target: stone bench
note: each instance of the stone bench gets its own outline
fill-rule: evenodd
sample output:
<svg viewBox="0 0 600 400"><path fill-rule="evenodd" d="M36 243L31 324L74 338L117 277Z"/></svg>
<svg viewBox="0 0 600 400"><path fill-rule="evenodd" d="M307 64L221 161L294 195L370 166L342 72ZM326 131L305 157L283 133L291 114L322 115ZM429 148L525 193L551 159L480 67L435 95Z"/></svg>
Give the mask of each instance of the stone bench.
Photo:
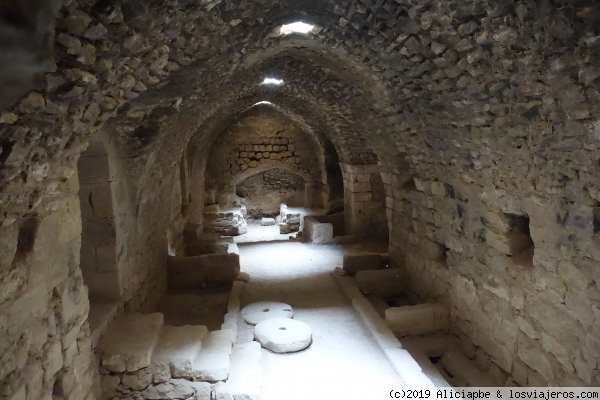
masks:
<svg viewBox="0 0 600 400"><path fill-rule="evenodd" d="M385 319L388 325L395 335L400 336L407 336L428 334L447 329L449 316L447 309L442 304L436 304L427 303L416 305L390 308L385 311Z"/></svg>
<svg viewBox="0 0 600 400"><path fill-rule="evenodd" d="M333 240L333 225L330 223L322 223L318 221L315 217L311 216L304 216L304 222L303 237L306 242L317 244L322 244L331 243Z"/></svg>
<svg viewBox="0 0 600 400"><path fill-rule="evenodd" d="M169 287L174 288L202 288L208 283L215 283L219 284L233 282L240 272L240 267L239 254L234 252L223 254L213 254L191 257L168 257L168 275ZM235 251L235 247L231 247L231 251Z"/></svg>

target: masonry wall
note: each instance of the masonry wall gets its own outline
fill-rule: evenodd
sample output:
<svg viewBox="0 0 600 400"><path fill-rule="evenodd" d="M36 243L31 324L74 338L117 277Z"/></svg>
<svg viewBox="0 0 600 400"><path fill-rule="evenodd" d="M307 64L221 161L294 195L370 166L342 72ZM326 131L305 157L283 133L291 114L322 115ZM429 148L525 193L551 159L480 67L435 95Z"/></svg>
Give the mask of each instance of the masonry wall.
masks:
<svg viewBox="0 0 600 400"><path fill-rule="evenodd" d="M303 207L306 203L305 182L300 176L283 170L275 169L251 176L236 186L237 195L241 198L247 209L248 215L253 218L260 218L264 216L274 217L280 213L280 206L282 203L286 204L290 207Z"/></svg>
<svg viewBox="0 0 600 400"><path fill-rule="evenodd" d="M244 179L257 173L275 168L302 176L316 191L316 196L310 197L316 202L312 205L321 206L327 201L327 191L323 182L324 156L314 141L293 121L268 106L257 106L245 114L238 122L231 125L220 135L210 152L206 173L207 190L216 190L216 201L223 207L232 207L235 203L235 185Z"/></svg>
<svg viewBox="0 0 600 400"><path fill-rule="evenodd" d="M344 188L344 224L347 235L353 235L361 238L368 237L372 237L387 238L388 234L386 219L385 204L386 200L384 184L382 178L379 165L352 165L340 163L343 176Z"/></svg>
<svg viewBox="0 0 600 400"><path fill-rule="evenodd" d="M0 371L0 395L8 399L54 399L53 394L68 399L93 399L97 367L93 360L89 329L87 319L89 304L87 289L83 284L79 263L81 224L76 174L71 170L72 177L67 185L42 202L35 212L16 223L0 228L0 262L2 274L0 281L0 356L2 367Z"/></svg>
<svg viewBox="0 0 600 400"><path fill-rule="evenodd" d="M390 230L390 253L394 266L406 268L410 281L408 287L427 301L441 301L451 306L453 331L463 338L464 351L503 385L509 375L520 386L596 386L600 384L598 366L600 359L599 325L600 311L600 248L598 244L598 197L594 180L576 160L594 156L597 151L596 124L583 122L554 126L553 144L540 145L544 140L544 126L530 127L527 141L493 142L491 131L479 130L479 135L491 137L468 145L468 151L476 151L483 156L474 160L474 165L462 174L451 173L433 158L423 157L413 180L405 174L384 174Z"/></svg>

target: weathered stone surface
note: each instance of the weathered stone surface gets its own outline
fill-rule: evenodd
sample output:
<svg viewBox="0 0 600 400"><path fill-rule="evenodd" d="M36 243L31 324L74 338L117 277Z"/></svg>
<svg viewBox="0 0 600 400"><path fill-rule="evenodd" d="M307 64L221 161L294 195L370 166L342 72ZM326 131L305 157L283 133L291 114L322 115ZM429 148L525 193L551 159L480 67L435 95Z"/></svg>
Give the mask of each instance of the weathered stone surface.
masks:
<svg viewBox="0 0 600 400"><path fill-rule="evenodd" d="M349 275L354 275L360 271L375 270L379 270L381 267L381 258L379 254L373 253L363 253L359 254L349 254L344 256L343 261L343 270Z"/></svg>
<svg viewBox="0 0 600 400"><path fill-rule="evenodd" d="M251 342L236 345L233 348L231 359L231 371L230 376L227 382L227 389L233 399L239 399L260 400L262 397L262 387L263 378L261 362L262 356L261 347L259 343L255 342ZM227 398L223 395L223 400Z"/></svg>
<svg viewBox="0 0 600 400"><path fill-rule="evenodd" d="M256 326L255 331L255 338L263 347L276 353L288 353L295 352L306 349L312 342L312 329L306 323L286 318L274 318L259 322Z"/></svg>
<svg viewBox="0 0 600 400"><path fill-rule="evenodd" d="M272 226L276 224L275 219L271 218L262 218L261 223L262 226Z"/></svg>
<svg viewBox="0 0 600 400"><path fill-rule="evenodd" d="M468 359L458 350L451 350L442 357L441 361L445 368L452 374L457 377L460 381L476 387L493 387L502 384L481 371L474 362Z"/></svg>
<svg viewBox="0 0 600 400"><path fill-rule="evenodd" d="M333 225L330 223L321 223L317 221L314 217L306 216L304 219L303 240L310 243L319 244L325 244L329 243L333 241Z"/></svg>
<svg viewBox="0 0 600 400"><path fill-rule="evenodd" d="M414 306L392 307L385 311L385 319L391 329L396 335L401 336L420 335L434 333L438 331L448 329L449 313L442 304L419 304Z"/></svg>
<svg viewBox="0 0 600 400"><path fill-rule="evenodd" d="M291 306L284 303L263 301L265 302L258 302L247 305L240 311L246 323L252 325L256 325L263 321L275 318L293 318L293 310Z"/></svg>
<svg viewBox="0 0 600 400"><path fill-rule="evenodd" d="M227 380L230 372L231 362L230 358L233 344L233 335L232 331L225 329L208 333L202 341L202 349L196 358L193 368L194 372L194 379L203 381L214 382Z"/></svg>
<svg viewBox="0 0 600 400"><path fill-rule="evenodd" d="M149 367L154 349L158 341L159 335L163 325L163 315L159 313L145 315L137 313L128 313L115 320L109 327L106 333L99 343L99 349L102 355L102 366L110 371L117 372L135 372L143 368Z"/></svg>
<svg viewBox="0 0 600 400"><path fill-rule="evenodd" d="M175 288L198 288L203 287L208 283L224 283L233 282L240 272L240 267L239 254L233 253L225 254L210 254L192 257L169 257L168 264L169 286Z"/></svg>
<svg viewBox="0 0 600 400"><path fill-rule="evenodd" d="M194 376L193 367L197 355L201 348L201 342L208 332L207 326L187 326L163 326L156 346L153 353L152 360L152 365L164 365L170 367L170 375L174 378L181 378L190 379Z"/></svg>
<svg viewBox="0 0 600 400"><path fill-rule="evenodd" d="M385 297L400 294L404 288L405 282L405 276L401 269L397 268L392 269L372 270L364 270L356 272L356 284L360 290L364 293Z"/></svg>
<svg viewBox="0 0 600 400"><path fill-rule="evenodd" d="M598 278L594 265L600 258L593 211L600 199L597 168L599 125L594 118L598 113L597 9L589 2L566 6L559 2L517 2L511 7L501 2L428 2L426 6L395 2L369 3L300 2L294 6L310 15L318 15L320 27L305 38L269 35L284 8L277 2L227 4L223 2L155 2L139 5L86 1L43 2L22 0L3 7L1 51L2 109L27 99L0 122L0 225L24 227L18 250L2 247L6 260L1 279L2 304L13 324L0 334L9 349L1 358L9 361L1 376L9 398L28 392L25 369L55 353L56 343L73 337L74 325L84 326L88 301L85 286L93 293L101 287L129 310L152 311L165 289L164 251L184 253L180 235L186 221L201 224L204 201L205 161L215 139L223 130L246 129L237 117L267 97L314 140L313 152L304 156L298 143L289 143L289 124L269 126L274 142L248 143L255 159L240 165L241 156L227 155L227 169L249 170L277 157L300 172L325 165L328 185L334 168L341 163L345 188L330 187L345 203L346 231L353 236L390 233L390 263L406 268L408 286L425 301L444 301L453 306L456 332L468 346L473 342L508 374L511 365L519 365L530 384L550 380L553 385L577 381L598 385L596 345ZM90 281L79 246L79 212L71 206L66 214L61 205L78 190L75 162L92 132L109 132L121 177L114 227L115 253L127 264L109 279L105 271ZM525 215L530 218L533 247L525 260L516 259L506 239L492 236L508 233L484 221L487 213ZM91 351L84 343L89 333L83 328L76 351L64 349L61 373L75 375L65 364L75 354L91 361ZM76 375L74 392L63 397L85 398L92 382L88 372ZM27 236L27 220L48 219L51 233ZM286 79L282 87L259 85L268 70ZM586 277L563 276L562 262L570 263ZM37 332L31 350L19 339L28 332ZM52 379L43 382L40 399L52 395ZM532 339L519 351L516 331ZM34 88L44 98L29 102L28 91ZM541 333L561 344L572 357L566 362L561 349ZM549 363L532 361L531 354L548 355ZM378 173L384 182L377 188ZM442 251L430 251L438 243Z"/></svg>

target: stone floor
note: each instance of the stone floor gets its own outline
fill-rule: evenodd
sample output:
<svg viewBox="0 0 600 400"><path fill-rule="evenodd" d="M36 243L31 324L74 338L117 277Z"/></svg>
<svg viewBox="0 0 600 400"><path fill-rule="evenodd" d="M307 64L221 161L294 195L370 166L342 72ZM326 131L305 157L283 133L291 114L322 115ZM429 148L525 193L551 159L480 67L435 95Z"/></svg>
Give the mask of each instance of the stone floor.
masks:
<svg viewBox="0 0 600 400"><path fill-rule="evenodd" d="M400 388L401 382L382 352L371 338L349 302L333 280L330 273L341 264L344 252L361 250L361 246L344 247L335 245L320 246L295 242L270 243L240 244L241 269L252 277L243 292L242 306L258 301L267 300L280 301L291 305L294 309L294 318L307 324L313 329L313 344L306 350L298 353L285 355L275 354L263 349L263 400L328 399L373 400L389 398L390 390ZM252 327L241 323L238 342L253 341Z"/></svg>

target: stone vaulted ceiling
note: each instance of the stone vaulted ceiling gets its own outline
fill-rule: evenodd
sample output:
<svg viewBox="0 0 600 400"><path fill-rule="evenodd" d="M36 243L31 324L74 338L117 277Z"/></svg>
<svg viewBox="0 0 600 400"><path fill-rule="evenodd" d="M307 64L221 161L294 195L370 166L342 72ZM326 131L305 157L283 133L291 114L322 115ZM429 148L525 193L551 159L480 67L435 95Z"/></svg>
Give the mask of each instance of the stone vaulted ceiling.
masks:
<svg viewBox="0 0 600 400"><path fill-rule="evenodd" d="M47 82L0 118L2 204L5 217L12 218L32 210L43 194L53 192L69 173L66 163L83 149L86 136L108 123L119 134L123 153L131 158L131 167L142 180L159 163L176 163L189 140L197 147L209 146L227 119L259 100L271 100L283 109L302 117L311 128L333 142L342 160L351 163L381 163L394 169L447 168L459 177L471 166L458 159L486 164L502 154L475 160L490 151L498 130L514 133L501 139L513 147L527 141L530 152L546 160L554 147L569 146L569 135L533 136L520 126L535 123L542 127L547 121L568 130L569 121L588 119L597 112L597 81L598 9L594 2L475 1L241 1L65 1L58 3L55 59L58 69L45 77ZM280 36L271 34L281 24L298 20L314 23L320 28L313 34ZM287 84L280 88L268 88L258 85L268 75L279 75ZM434 166L426 164L431 158L444 161Z"/></svg>

